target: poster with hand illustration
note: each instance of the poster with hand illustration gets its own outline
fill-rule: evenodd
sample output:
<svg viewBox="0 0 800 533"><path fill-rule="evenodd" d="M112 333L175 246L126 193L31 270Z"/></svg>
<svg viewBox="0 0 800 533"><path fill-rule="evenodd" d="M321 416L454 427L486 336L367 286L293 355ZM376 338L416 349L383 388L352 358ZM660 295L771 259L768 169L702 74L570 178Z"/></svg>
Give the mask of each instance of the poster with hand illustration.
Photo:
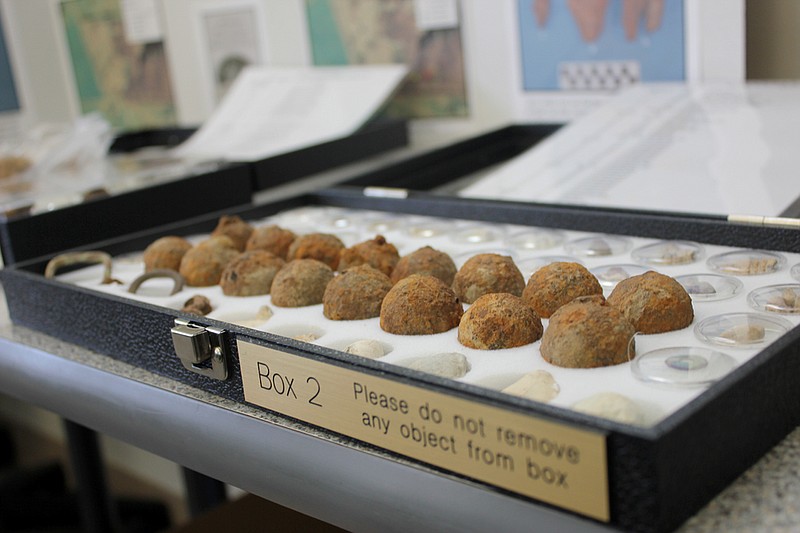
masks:
<svg viewBox="0 0 800 533"><path fill-rule="evenodd" d="M679 81L686 79L685 68L684 0L518 0L518 11L524 91L561 90L612 90L640 82Z"/></svg>

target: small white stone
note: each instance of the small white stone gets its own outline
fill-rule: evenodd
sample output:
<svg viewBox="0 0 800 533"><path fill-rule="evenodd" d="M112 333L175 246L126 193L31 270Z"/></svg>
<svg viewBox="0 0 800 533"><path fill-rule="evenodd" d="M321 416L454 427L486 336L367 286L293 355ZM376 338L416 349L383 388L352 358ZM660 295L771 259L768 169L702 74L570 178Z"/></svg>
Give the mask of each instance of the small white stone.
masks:
<svg viewBox="0 0 800 533"><path fill-rule="evenodd" d="M471 368L467 359L463 354L455 352L441 353L430 356L412 359L399 363L407 368L447 378L459 378L464 376Z"/></svg>
<svg viewBox="0 0 800 533"><path fill-rule="evenodd" d="M376 359L385 355L385 351L383 346L380 342L375 340L366 339L364 340L359 340L352 343L345 348L345 352L351 354L371 359Z"/></svg>
<svg viewBox="0 0 800 533"><path fill-rule="evenodd" d="M319 335L312 333L303 333L292 337L296 340L304 342L312 343L318 339Z"/></svg>
<svg viewBox="0 0 800 533"><path fill-rule="evenodd" d="M268 306L264 305L259 308L254 318L244 319L232 322L246 327L250 327L255 328L261 325L270 319L273 315L272 309Z"/></svg>
<svg viewBox="0 0 800 533"><path fill-rule="evenodd" d="M275 314L270 307L266 305L262 305L258 310L256 314L256 319L259 319L263 321L270 319Z"/></svg>
<svg viewBox="0 0 800 533"><path fill-rule="evenodd" d="M560 387L551 374L543 370L536 370L523 376L512 384L502 390L502 392L541 402L548 402L557 396L560 391Z"/></svg>
<svg viewBox="0 0 800 533"><path fill-rule="evenodd" d="M641 425L644 423L644 415L639 406L626 396L611 392L602 392L579 401L572 406L574 410L595 416L605 418L623 423Z"/></svg>

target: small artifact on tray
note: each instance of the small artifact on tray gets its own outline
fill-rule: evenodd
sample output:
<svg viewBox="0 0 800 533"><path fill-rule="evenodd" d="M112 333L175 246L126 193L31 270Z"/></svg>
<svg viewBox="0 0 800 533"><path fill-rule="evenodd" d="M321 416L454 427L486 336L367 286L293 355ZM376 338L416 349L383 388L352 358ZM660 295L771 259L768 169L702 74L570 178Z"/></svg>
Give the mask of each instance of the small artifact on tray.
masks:
<svg viewBox="0 0 800 533"><path fill-rule="evenodd" d="M627 362L635 356L635 328L618 309L606 303L601 295L578 298L558 309L551 317L542 337L540 353L546 361L557 366L572 368L592 368L616 365Z"/></svg>
<svg viewBox="0 0 800 533"><path fill-rule="evenodd" d="M681 284L694 301L717 301L733 297L742 289L743 283L735 277L717 274L688 274L688 275L675 276L675 280Z"/></svg>
<svg viewBox="0 0 800 533"><path fill-rule="evenodd" d="M276 225L269 225L255 228L251 234L246 244L245 250L263 250L271 253L283 259L287 258L289 248L297 236L294 232Z"/></svg>
<svg viewBox="0 0 800 533"><path fill-rule="evenodd" d="M602 257L616 255L623 253L629 249L631 243L628 239L612 235L601 235L581 238L566 243L564 247L568 254L583 257Z"/></svg>
<svg viewBox="0 0 800 533"><path fill-rule="evenodd" d="M271 308L266 305L261 305L254 315L246 316L237 315L233 318L221 317L217 317L221 320L247 327L256 328L262 325L270 319L271 319L274 314Z"/></svg>
<svg viewBox="0 0 800 533"><path fill-rule="evenodd" d="M645 422L645 417L641 408L631 399L623 395L612 392L601 392L574 403L572 407L575 411L623 423L637 425L641 425Z"/></svg>
<svg viewBox="0 0 800 533"><path fill-rule="evenodd" d="M581 264L573 262L554 262L542 267L531 275L523 291L522 296L542 318L548 318L560 307L579 297L595 295L602 295L603 291L601 284L591 272Z"/></svg>
<svg viewBox="0 0 800 533"><path fill-rule="evenodd" d="M143 283L148 280L156 278L168 278L173 280L173 286L169 294L171 296L181 291L185 284L185 279L176 270L165 268L149 270L136 278L130 285L127 291L135 295Z"/></svg>
<svg viewBox="0 0 800 533"><path fill-rule="evenodd" d="M773 313L788 314L795 314L800 313L800 284L782 284L758 288L752 291L748 296L747 300L749 305L757 310Z"/></svg>
<svg viewBox="0 0 800 533"><path fill-rule="evenodd" d="M181 311L202 316L206 315L212 311L212 306L209 299L205 296L200 294L197 294L188 299L184 304Z"/></svg>
<svg viewBox="0 0 800 533"><path fill-rule="evenodd" d="M643 263L654 265L679 265L692 263L698 260L703 254L703 250L701 246L693 242L679 241L661 241L656 243L643 246L632 251L631 255L636 260Z"/></svg>
<svg viewBox="0 0 800 533"><path fill-rule="evenodd" d="M224 235L230 237L238 251L244 251L248 240L253 231L253 227L238 216L234 215L225 215L220 218L216 227L212 232L211 237Z"/></svg>
<svg viewBox="0 0 800 533"><path fill-rule="evenodd" d="M325 290L328 284L334 277L334 273L330 266L320 261L313 259L296 259L289 262L276 274L271 287L271 299L273 304L280 307L303 307L322 303Z"/></svg>
<svg viewBox="0 0 800 533"><path fill-rule="evenodd" d="M560 388L558 384L549 372L542 370L535 370L524 375L516 381L502 390L502 392L513 395L545 403L549 402L559 394Z"/></svg>
<svg viewBox="0 0 800 533"><path fill-rule="evenodd" d="M384 356L386 353L382 344L378 341L370 339L363 339L355 341L347 346L344 351L347 353L371 359L377 359Z"/></svg>
<svg viewBox="0 0 800 533"><path fill-rule="evenodd" d="M773 341L788 331L793 327L792 322L774 314L768 313L748 313L734 312L706 317L694 327L694 333L701 340L708 343L728 347L734 347L751 348L759 344L765 344Z"/></svg>
<svg viewBox="0 0 800 533"><path fill-rule="evenodd" d="M800 309L800 297L798 297L797 289L787 287L780 290L779 294L777 293L770 299L768 301L765 307L768 310L779 312L794 313Z"/></svg>
<svg viewBox="0 0 800 533"><path fill-rule="evenodd" d="M0 157L0 179L5 179L22 173L32 166L32 162L28 157L12 155L8 155L6 156Z"/></svg>
<svg viewBox="0 0 800 533"><path fill-rule="evenodd" d="M652 271L640 275L631 277L618 283L609 296L608 303L620 310L636 329L636 331L646 334L660 333L682 329L690 325L694 318L694 314L691 297L680 283L668 276Z"/></svg>
<svg viewBox="0 0 800 533"><path fill-rule="evenodd" d="M457 327L463 314L463 307L452 289L439 279L430 275L414 274L397 282L387 294L382 303L380 314L380 327L386 332L402 335L425 335L445 332Z"/></svg>
<svg viewBox="0 0 800 533"><path fill-rule="evenodd" d="M344 243L335 235L323 233L312 233L297 237L290 246L287 255L287 260L302 259L314 259L322 262L328 265L332 270L336 270L338 266L340 254L345 247Z"/></svg>
<svg viewBox="0 0 800 533"><path fill-rule="evenodd" d="M392 282L396 283L400 280L413 274L421 274L434 276L442 281L448 286L452 285L457 269L451 257L447 254L429 246L425 246L411 253L400 258L391 275Z"/></svg>
<svg viewBox="0 0 800 533"><path fill-rule="evenodd" d="M401 366L411 369L445 378L456 379L465 376L471 368L467 359L463 354L455 352L447 352L424 357L420 357L411 359L397 363Z"/></svg>
<svg viewBox="0 0 800 533"><path fill-rule="evenodd" d="M220 285L224 294L230 296L249 296L269 294L272 283L277 273L286 263L283 259L263 250L251 250L243 253L229 262L221 274Z"/></svg>
<svg viewBox="0 0 800 533"><path fill-rule="evenodd" d="M214 236L196 245L185 253L180 264L179 271L186 281L187 285L201 287L217 285L221 278L222 273L229 262L238 257L240 253L231 239L227 236Z"/></svg>
<svg viewBox="0 0 800 533"><path fill-rule="evenodd" d="M308 333L302 333L292 337L295 340L301 341L303 342L312 343L318 339L319 335L315 333L310 332Z"/></svg>
<svg viewBox="0 0 800 533"><path fill-rule="evenodd" d="M467 310L461 318L458 330L458 340L462 345L472 348L484 350L492 350L510 348L533 343L541 338L543 331L541 320L533 308L520 297L507 293L490 293L479 297Z"/></svg>
<svg viewBox="0 0 800 533"><path fill-rule="evenodd" d="M377 235L374 239L359 243L351 247L341 251L338 267L338 271L343 271L351 267L366 264L372 266L388 276L391 274L400 258L398 251L394 245L386 241L385 237L381 235Z"/></svg>
<svg viewBox="0 0 800 533"><path fill-rule="evenodd" d="M467 260L457 272L453 281L453 289L462 302L470 304L474 302L483 295L493 293L507 293L517 296L521 296L525 283L524 277L513 261L511 257L493 253L482 253L474 256Z"/></svg>
<svg viewBox="0 0 800 533"><path fill-rule="evenodd" d="M753 250L742 250L738 251L726 252L708 258L707 265L713 270L724 273L743 276L770 274L781 269L785 261L785 257L779 254L765 251Z"/></svg>
<svg viewBox="0 0 800 533"><path fill-rule="evenodd" d="M165 236L154 241L145 248L143 255L143 259L145 267L145 271L160 269L170 269L175 271L179 270L181 261L186 252L192 248L192 244L183 237L175 236Z"/></svg>
<svg viewBox="0 0 800 533"><path fill-rule="evenodd" d="M328 283L323 296L323 313L326 318L333 320L358 320L379 317L383 299L393 286L387 274L367 264L362 265L351 267L335 277Z"/></svg>
<svg viewBox="0 0 800 533"><path fill-rule="evenodd" d="M749 344L762 341L766 335L766 330L764 326L760 324L739 324L722 331L719 334L719 338L730 341L735 344Z"/></svg>

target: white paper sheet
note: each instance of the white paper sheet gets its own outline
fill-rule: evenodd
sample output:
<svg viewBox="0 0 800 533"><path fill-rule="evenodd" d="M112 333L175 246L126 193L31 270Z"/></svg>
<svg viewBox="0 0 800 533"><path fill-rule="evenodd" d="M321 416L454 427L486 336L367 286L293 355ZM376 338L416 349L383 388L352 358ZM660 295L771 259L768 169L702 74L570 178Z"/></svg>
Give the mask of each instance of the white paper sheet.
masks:
<svg viewBox="0 0 800 533"><path fill-rule="evenodd" d="M175 150L181 157L216 158L237 161L252 161L298 149L352 134L371 118L401 82L407 71L404 65L372 65L337 67L248 67L239 75L221 103L206 123L188 140Z"/></svg>
<svg viewBox="0 0 800 533"><path fill-rule="evenodd" d="M800 123L800 83L733 83L708 85L662 84L638 86L621 94L585 117L572 123L530 150L463 190L461 195L530 201L727 215L732 214L779 216L800 194L800 154L796 125Z"/></svg>
<svg viewBox="0 0 800 533"><path fill-rule="evenodd" d="M164 34L159 8L156 4L155 0L122 0L121 6L126 38L130 44L141 44L162 41Z"/></svg>

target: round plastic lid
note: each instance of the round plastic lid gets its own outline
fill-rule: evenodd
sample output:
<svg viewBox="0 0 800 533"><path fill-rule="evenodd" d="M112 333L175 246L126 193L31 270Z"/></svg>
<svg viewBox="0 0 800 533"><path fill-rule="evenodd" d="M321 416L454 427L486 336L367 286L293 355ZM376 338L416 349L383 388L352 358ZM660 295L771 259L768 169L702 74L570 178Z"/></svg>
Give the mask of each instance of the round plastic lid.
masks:
<svg viewBox="0 0 800 533"><path fill-rule="evenodd" d="M463 244L476 244L490 242L498 240L502 236L502 231L495 227L484 225L476 225L458 229L449 235L452 241Z"/></svg>
<svg viewBox="0 0 800 533"><path fill-rule="evenodd" d="M694 331L696 336L701 340L707 343L729 347L738 347L747 348L770 343L791 329L792 325L788 320L775 316L771 316L752 313L730 313L710 317L696 324Z"/></svg>
<svg viewBox="0 0 800 533"><path fill-rule="evenodd" d="M367 219L365 227L368 231L378 233L383 233L398 229L405 225L407 221L401 217L397 216L387 216L383 217L375 217Z"/></svg>
<svg viewBox="0 0 800 533"><path fill-rule="evenodd" d="M613 288L621 281L630 277L643 274L652 269L633 264L616 264L597 267L589 270L598 280L603 287L609 288Z"/></svg>
<svg viewBox="0 0 800 533"><path fill-rule="evenodd" d="M674 279L680 283L691 297L693 301L717 301L730 298L737 294L743 287L743 283L739 280L733 277L716 274L689 274L674 277Z"/></svg>
<svg viewBox="0 0 800 533"><path fill-rule="evenodd" d="M793 278L799 281L800 281L800 263L799 263L791 267L790 273Z"/></svg>
<svg viewBox="0 0 800 533"><path fill-rule="evenodd" d="M745 250L743 251L735 251L719 254L708 258L707 264L710 269L719 272L727 274L743 276L767 274L776 272L782 268L786 261L783 255L766 251L752 250Z"/></svg>
<svg viewBox="0 0 800 533"><path fill-rule="evenodd" d="M445 221L435 220L418 220L408 225L406 232L409 236L417 238L429 238L447 234L453 230L453 224Z"/></svg>
<svg viewBox="0 0 800 533"><path fill-rule="evenodd" d="M600 257L618 255L627 251L631 247L631 242L627 239L620 237L608 235L599 235L595 236L586 237L571 241L565 244L565 250L569 253L581 257Z"/></svg>
<svg viewBox="0 0 800 533"><path fill-rule="evenodd" d="M706 386L718 380L728 374L736 365L736 360L730 356L718 351L702 347L689 347L682 346L656 349L638 356L632 361L631 370L634 376L643 381L679 387L691 387Z"/></svg>
<svg viewBox="0 0 800 533"><path fill-rule="evenodd" d="M631 252L632 258L644 264L665 266L674 265L681 265L693 263L699 260L703 257L703 247L696 243L684 241L661 241L655 243L643 246L636 249Z"/></svg>
<svg viewBox="0 0 800 533"><path fill-rule="evenodd" d="M796 314L800 313L800 284L782 284L768 286L753 290L748 295L747 301L750 306L757 310L775 313L788 314Z"/></svg>
<svg viewBox="0 0 800 533"><path fill-rule="evenodd" d="M561 231L546 229L533 229L515 233L506 238L506 244L520 250L541 250L550 249L560 245L566 240L566 235Z"/></svg>

